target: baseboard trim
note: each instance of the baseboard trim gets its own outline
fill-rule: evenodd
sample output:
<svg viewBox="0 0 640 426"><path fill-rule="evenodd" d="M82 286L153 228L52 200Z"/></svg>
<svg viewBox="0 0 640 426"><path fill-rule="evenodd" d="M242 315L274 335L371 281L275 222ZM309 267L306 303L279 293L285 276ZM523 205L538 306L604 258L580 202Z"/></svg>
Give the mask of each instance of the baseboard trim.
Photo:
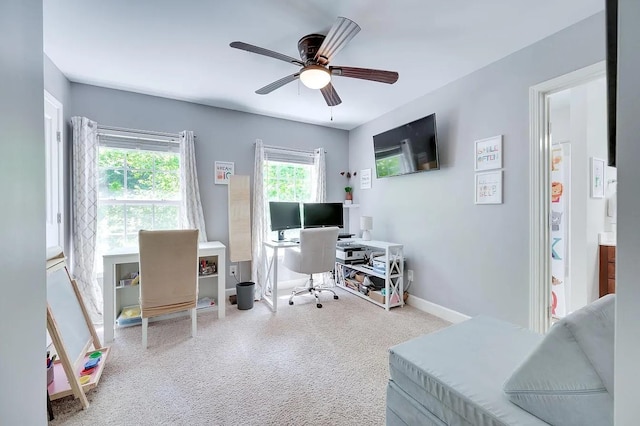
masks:
<svg viewBox="0 0 640 426"><path fill-rule="evenodd" d="M420 310L439 317L455 324L465 321L471 318L471 317L434 303L420 298L410 294L407 303L407 304Z"/></svg>

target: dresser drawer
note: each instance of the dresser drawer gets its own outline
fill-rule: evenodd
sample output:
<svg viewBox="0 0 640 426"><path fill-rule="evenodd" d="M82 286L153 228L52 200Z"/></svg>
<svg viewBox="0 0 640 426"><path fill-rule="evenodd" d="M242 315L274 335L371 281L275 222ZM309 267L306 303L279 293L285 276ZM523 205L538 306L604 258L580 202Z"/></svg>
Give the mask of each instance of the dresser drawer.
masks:
<svg viewBox="0 0 640 426"><path fill-rule="evenodd" d="M609 262L608 264L607 262L607 275L609 279L615 279L615 263L613 263Z"/></svg>
<svg viewBox="0 0 640 426"><path fill-rule="evenodd" d="M615 271L616 247L612 246L600 245L599 250L599 295L601 297L607 294L615 292L615 277L616 273Z"/></svg>

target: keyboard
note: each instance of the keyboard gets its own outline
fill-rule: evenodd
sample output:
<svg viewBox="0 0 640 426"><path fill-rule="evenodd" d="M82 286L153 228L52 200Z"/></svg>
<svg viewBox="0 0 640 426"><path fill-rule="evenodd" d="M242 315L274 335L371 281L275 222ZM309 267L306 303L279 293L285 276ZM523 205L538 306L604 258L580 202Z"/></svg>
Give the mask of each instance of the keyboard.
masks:
<svg viewBox="0 0 640 426"><path fill-rule="evenodd" d="M299 238L293 238L289 239L286 239L282 240L272 239L271 241L278 243L293 243L300 244L300 242Z"/></svg>

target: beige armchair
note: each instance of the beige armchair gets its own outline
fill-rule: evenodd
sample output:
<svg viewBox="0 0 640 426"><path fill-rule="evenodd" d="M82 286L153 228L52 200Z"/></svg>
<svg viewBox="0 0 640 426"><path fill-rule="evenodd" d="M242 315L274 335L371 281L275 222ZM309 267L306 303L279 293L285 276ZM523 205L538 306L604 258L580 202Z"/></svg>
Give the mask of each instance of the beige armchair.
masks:
<svg viewBox="0 0 640 426"><path fill-rule="evenodd" d="M323 291L327 291L333 294L333 299L339 299L333 290L314 284L313 278L313 274L333 271L335 266L336 246L339 228L335 227L327 227L321 228L302 229L300 232L300 243L299 247L291 248L286 249L283 262L286 267L291 270L300 273L309 274L308 286L300 289L294 289L289 300L289 305L294 305L293 298L298 295L303 294L314 294L316 301L317 308L322 308L318 295Z"/></svg>
<svg viewBox="0 0 640 426"><path fill-rule="evenodd" d="M139 230L140 277L140 300L142 323L142 347L147 348L147 331L149 318L180 311L190 310L192 323L191 332L192 337L196 335L196 313L198 282L198 230L175 230L149 231Z"/></svg>

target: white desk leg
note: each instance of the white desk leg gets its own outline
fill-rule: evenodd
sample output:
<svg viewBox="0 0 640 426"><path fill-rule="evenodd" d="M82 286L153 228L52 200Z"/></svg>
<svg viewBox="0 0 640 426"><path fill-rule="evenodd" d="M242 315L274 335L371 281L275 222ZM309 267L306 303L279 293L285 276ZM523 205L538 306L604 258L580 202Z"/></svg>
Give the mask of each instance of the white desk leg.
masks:
<svg viewBox="0 0 640 426"><path fill-rule="evenodd" d="M273 271L272 294L272 298L273 312L277 312L278 288L278 249L276 246L273 250L273 256L272 260L273 264Z"/></svg>
<svg viewBox="0 0 640 426"><path fill-rule="evenodd" d="M226 300L225 301L226 291L226 260L224 252L218 256L218 278L217 276L218 284L218 318L220 319L225 318Z"/></svg>
<svg viewBox="0 0 640 426"><path fill-rule="evenodd" d="M115 265L106 259L104 259L103 263L103 338L105 343L111 343L114 339L115 315L115 308L114 304L115 296L115 287L114 272Z"/></svg>

